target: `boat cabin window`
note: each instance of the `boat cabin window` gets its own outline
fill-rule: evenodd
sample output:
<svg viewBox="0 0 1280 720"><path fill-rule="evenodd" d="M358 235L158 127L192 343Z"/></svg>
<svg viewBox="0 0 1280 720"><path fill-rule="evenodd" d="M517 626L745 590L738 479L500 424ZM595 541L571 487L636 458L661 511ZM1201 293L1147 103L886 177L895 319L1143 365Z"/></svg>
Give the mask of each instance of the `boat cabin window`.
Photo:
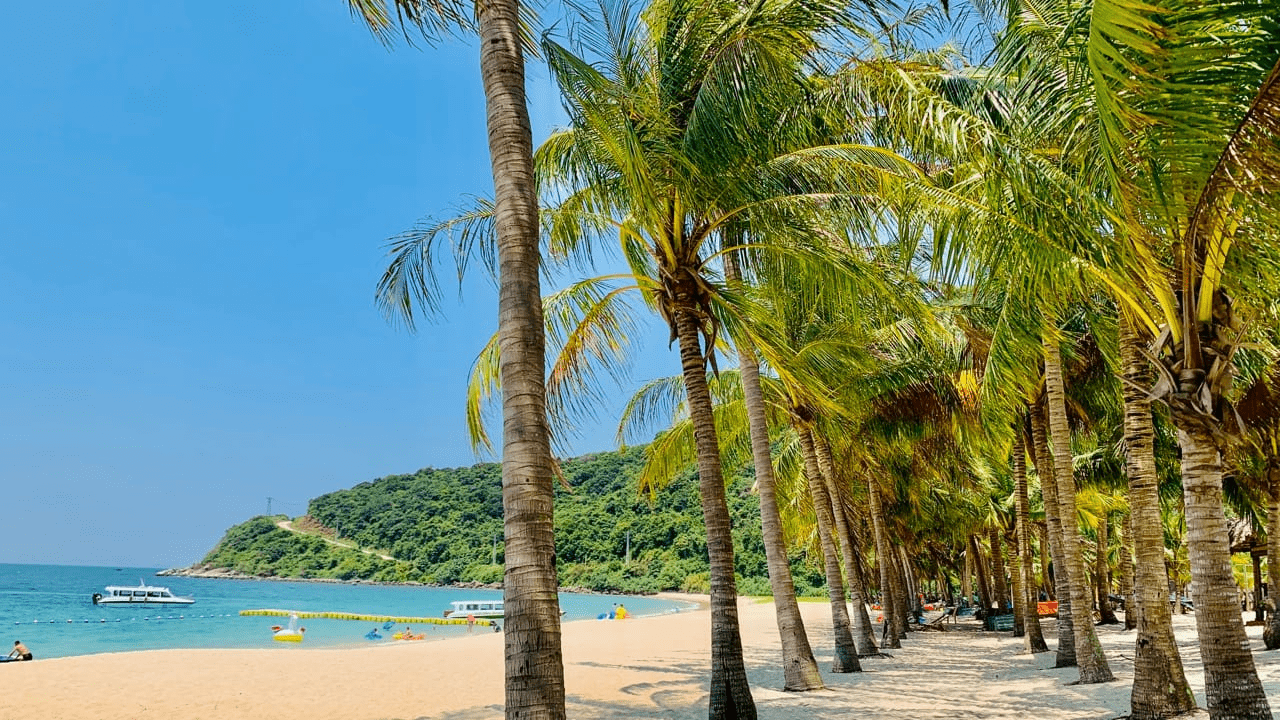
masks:
<svg viewBox="0 0 1280 720"><path fill-rule="evenodd" d="M148 598L149 597L159 597L160 593L156 591L151 591L147 593Z"/></svg>
<svg viewBox="0 0 1280 720"><path fill-rule="evenodd" d="M144 597L146 596L146 592L144 591L134 591L132 596L139 597Z"/></svg>
<svg viewBox="0 0 1280 720"><path fill-rule="evenodd" d="M492 610L494 606L490 603L480 604L480 609L483 610Z"/></svg>

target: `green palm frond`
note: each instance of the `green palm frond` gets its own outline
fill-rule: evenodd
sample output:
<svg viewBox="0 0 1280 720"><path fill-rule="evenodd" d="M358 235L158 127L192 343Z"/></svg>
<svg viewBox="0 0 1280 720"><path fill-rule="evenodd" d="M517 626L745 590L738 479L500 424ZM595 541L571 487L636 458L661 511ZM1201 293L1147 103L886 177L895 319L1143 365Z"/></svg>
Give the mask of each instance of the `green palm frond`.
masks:
<svg viewBox="0 0 1280 720"><path fill-rule="evenodd" d="M360 18L383 43L390 45L395 39L398 28L406 41L412 43L411 30L417 31L422 37L430 42L438 39L443 35L461 30L465 31L473 29L471 14L468 10L470 3L460 0L347 0L352 16Z"/></svg>
<svg viewBox="0 0 1280 720"><path fill-rule="evenodd" d="M391 260L376 288L376 301L387 319L401 320L411 331L416 325L415 306L429 317L438 316L441 310L441 292L437 276L437 266L440 262L438 244L447 241L457 274L459 290L469 262L479 258L489 270L491 276L496 277L496 247L494 242L493 207L491 200L473 197L473 204L454 217L443 221L428 219L389 241L387 247Z"/></svg>

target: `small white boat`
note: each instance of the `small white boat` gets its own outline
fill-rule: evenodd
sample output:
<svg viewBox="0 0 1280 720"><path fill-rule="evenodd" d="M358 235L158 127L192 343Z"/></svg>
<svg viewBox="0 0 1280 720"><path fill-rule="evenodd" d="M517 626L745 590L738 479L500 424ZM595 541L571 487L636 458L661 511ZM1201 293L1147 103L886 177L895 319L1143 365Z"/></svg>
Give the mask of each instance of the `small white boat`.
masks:
<svg viewBox="0 0 1280 720"><path fill-rule="evenodd" d="M104 593L96 593L92 594L92 600L95 605L188 605L196 602L193 598L174 595L168 587L154 586L148 586L141 579L138 586L106 586Z"/></svg>
<svg viewBox="0 0 1280 720"><path fill-rule="evenodd" d="M456 619L469 617L477 619L499 619L504 618L504 604L502 600L465 600L452 602L452 609L444 611L444 617Z"/></svg>

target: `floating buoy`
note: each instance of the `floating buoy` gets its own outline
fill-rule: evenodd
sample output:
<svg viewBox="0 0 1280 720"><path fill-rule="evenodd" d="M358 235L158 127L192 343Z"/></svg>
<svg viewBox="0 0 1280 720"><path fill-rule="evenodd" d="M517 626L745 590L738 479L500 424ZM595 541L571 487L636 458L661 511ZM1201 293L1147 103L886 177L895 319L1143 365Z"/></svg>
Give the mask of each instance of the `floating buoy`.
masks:
<svg viewBox="0 0 1280 720"><path fill-rule="evenodd" d="M457 625L467 625L468 621L461 618L454 619L448 618L391 616L381 615L358 615L350 613L328 612L295 611L271 609L240 610L239 616L274 616L287 617L295 614L302 619L318 618L344 620L355 620L367 622L385 622L390 625L399 624Z"/></svg>

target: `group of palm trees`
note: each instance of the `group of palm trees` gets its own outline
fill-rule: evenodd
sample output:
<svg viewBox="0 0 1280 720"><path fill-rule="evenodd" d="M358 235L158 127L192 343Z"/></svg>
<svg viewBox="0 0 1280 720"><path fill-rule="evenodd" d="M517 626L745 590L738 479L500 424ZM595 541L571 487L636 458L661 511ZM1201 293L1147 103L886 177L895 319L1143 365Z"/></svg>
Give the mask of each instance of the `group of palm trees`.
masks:
<svg viewBox="0 0 1280 720"><path fill-rule="evenodd" d="M997 0L916 5L826 0L608 0L569 8L539 43L535 15L514 0L347 0L380 37L478 32L495 194L458 219L426 224L396 239L377 295L386 312L407 321L438 308L434 269L445 240L462 266L480 256L499 276L499 331L477 364L472 399L502 392L507 718L565 717L553 532L554 439L626 363L641 308L656 312L679 350L681 375L647 383L627 407L620 435L660 428L643 481L658 484L696 466L710 561L712 621L711 718L754 718L738 629L733 549L724 483L726 468L753 467L788 690L812 690L824 684L797 607L787 552L802 551L824 568L831 599L835 672L855 672L879 653L866 601L878 594L887 624L880 645L900 646L916 596L976 587L984 605L1012 606L1029 651L1047 651L1034 600L1043 593L1058 598L1057 661L1089 684L1114 679L1093 624L1111 619L1111 591L1129 596L1124 619L1136 630L1132 717L1171 717L1195 706L1173 638L1169 585L1191 587L1211 718L1270 718L1245 634L1227 536L1227 514L1268 520L1280 542L1280 414L1275 407L1280 320L1280 12L1270 0ZM524 93L524 57L534 52L547 62L570 121L534 149ZM570 278L563 289L542 298L542 272ZM581 280L598 261L624 269ZM718 357L731 351L738 367L721 371Z"/></svg>

